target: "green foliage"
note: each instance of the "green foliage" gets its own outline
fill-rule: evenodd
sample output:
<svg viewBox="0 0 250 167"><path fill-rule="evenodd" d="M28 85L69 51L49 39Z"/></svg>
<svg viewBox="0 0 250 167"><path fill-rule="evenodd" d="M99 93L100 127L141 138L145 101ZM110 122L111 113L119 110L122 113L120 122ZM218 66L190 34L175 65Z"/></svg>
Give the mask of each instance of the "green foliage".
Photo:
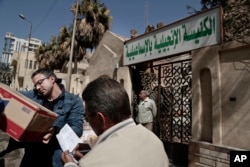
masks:
<svg viewBox="0 0 250 167"><path fill-rule="evenodd" d="M225 0L201 0L202 10L205 10L216 6L220 5L220 4L225 2Z"/></svg>
<svg viewBox="0 0 250 167"><path fill-rule="evenodd" d="M5 63L0 63L0 82L5 84L10 85L11 83L12 78L13 74L13 71L10 65Z"/></svg>
<svg viewBox="0 0 250 167"><path fill-rule="evenodd" d="M77 68L77 62L81 61L86 53L86 49L88 48L92 49L97 47L105 32L105 31L110 29L110 25L111 21L110 12L105 5L97 0L82 0L80 4L75 4L70 8L75 16L76 10L78 8L78 13L74 44L73 55L73 60L75 63L75 68ZM46 67L52 69L58 69L62 72L65 72L67 63L69 61L72 36L73 32L73 26L71 25L68 27L61 27L58 37L52 37L50 42L42 45L36 50L35 54L36 58L39 63L39 68Z"/></svg>

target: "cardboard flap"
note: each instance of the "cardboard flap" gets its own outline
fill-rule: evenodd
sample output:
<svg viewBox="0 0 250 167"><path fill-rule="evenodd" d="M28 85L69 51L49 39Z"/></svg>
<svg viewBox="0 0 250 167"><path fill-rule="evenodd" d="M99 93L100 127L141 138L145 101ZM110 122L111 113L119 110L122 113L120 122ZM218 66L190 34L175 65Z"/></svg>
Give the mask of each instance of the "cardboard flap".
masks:
<svg viewBox="0 0 250 167"><path fill-rule="evenodd" d="M27 128L27 130L32 131L43 132L47 132L48 129L53 126L53 124L55 120L50 117L39 114L35 114L33 119L31 121Z"/></svg>
<svg viewBox="0 0 250 167"><path fill-rule="evenodd" d="M7 119L8 119L14 122L18 125L23 128L26 128L29 124L30 120L32 120L34 116L35 112L33 111L29 108L25 106L21 103L13 99L10 99L8 104L5 108L4 113Z"/></svg>

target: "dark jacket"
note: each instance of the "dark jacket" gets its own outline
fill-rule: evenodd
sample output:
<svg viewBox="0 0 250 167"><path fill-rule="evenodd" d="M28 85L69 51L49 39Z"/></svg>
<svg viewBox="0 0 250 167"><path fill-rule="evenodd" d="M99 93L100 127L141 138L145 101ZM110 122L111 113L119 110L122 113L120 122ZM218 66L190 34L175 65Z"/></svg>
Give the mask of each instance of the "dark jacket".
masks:
<svg viewBox="0 0 250 167"><path fill-rule="evenodd" d="M82 100L79 97L68 92L63 90L63 94L59 97L57 103L55 103L53 112L57 113L58 117L54 123L54 126L60 129L67 123L68 123L70 127L74 130L77 135L80 136L82 135L83 127L83 119L84 109ZM39 104L43 105L44 98L43 97L38 95L38 94L35 90L32 90L28 91L23 91L19 93L21 93L34 101Z"/></svg>

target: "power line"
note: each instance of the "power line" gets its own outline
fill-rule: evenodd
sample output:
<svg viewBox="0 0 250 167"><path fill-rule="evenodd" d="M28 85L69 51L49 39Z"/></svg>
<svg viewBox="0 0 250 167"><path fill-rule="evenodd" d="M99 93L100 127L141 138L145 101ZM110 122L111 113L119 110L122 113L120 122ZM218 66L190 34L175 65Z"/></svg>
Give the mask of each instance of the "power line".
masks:
<svg viewBox="0 0 250 167"><path fill-rule="evenodd" d="M148 2L149 1L145 0L145 12L144 10L145 14L145 30L148 25Z"/></svg>
<svg viewBox="0 0 250 167"><path fill-rule="evenodd" d="M51 12L58 1L59 0L55 0L54 2L47 11L45 15L41 20L39 24L37 25L32 33L34 33L41 25L46 19Z"/></svg>

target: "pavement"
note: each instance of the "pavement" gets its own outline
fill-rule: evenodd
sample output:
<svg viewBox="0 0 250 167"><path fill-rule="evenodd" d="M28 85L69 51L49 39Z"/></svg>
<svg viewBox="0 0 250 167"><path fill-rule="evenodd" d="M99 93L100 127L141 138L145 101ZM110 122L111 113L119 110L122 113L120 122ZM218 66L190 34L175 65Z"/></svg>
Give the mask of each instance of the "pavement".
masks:
<svg viewBox="0 0 250 167"><path fill-rule="evenodd" d="M0 167L19 167L23 154L23 149L19 149L17 150L16 150L6 154L2 157L0 157ZM4 150L7 147L9 139L9 136L5 133L0 130L0 152ZM183 167L174 164L170 162L169 167Z"/></svg>
<svg viewBox="0 0 250 167"><path fill-rule="evenodd" d="M23 153L23 149L19 149L17 150L16 150L6 154L5 156L1 157L0 158L0 167L19 167L20 163ZM9 140L9 136L5 133L0 130L0 152L4 150L7 146Z"/></svg>

